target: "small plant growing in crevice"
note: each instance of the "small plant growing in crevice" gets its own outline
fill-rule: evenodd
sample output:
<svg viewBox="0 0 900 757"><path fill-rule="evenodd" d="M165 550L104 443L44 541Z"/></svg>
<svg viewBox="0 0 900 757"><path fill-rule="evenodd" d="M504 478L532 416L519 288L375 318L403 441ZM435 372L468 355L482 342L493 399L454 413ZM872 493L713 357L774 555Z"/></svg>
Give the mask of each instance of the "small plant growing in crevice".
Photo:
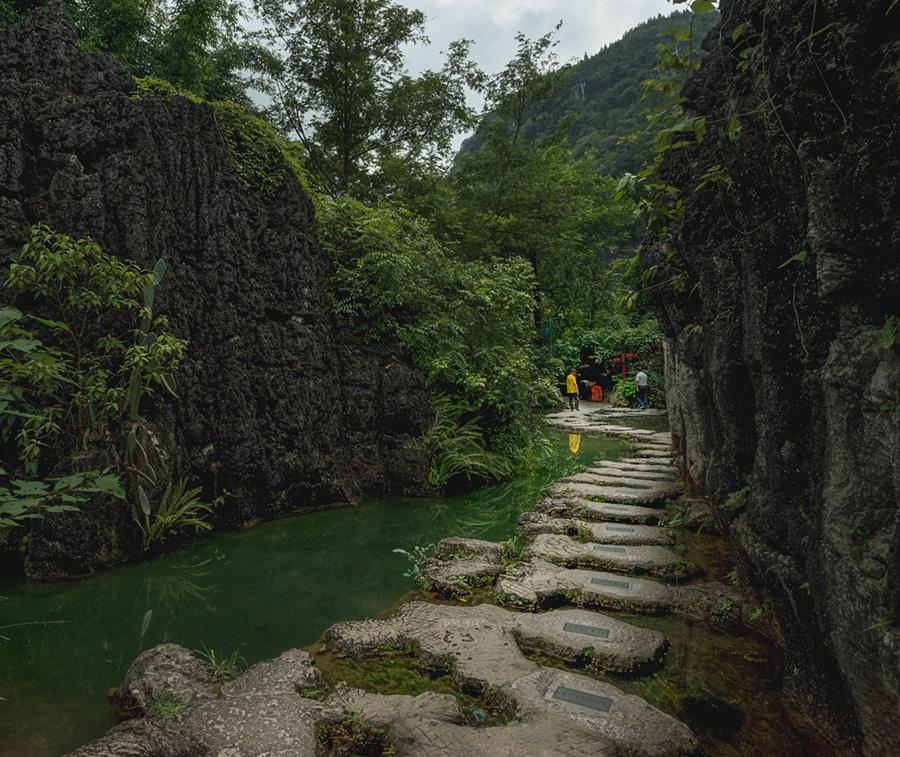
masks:
<svg viewBox="0 0 900 757"><path fill-rule="evenodd" d="M186 709L186 705L182 699L173 694L164 694L148 709L146 715L149 717L158 717L167 720L175 719L183 715Z"/></svg>
<svg viewBox="0 0 900 757"><path fill-rule="evenodd" d="M386 729L374 726L355 713L347 711L341 718L324 720L316 725L315 734L317 745L316 755L331 757L383 757L397 753L394 747L389 743Z"/></svg>
<svg viewBox="0 0 900 757"><path fill-rule="evenodd" d="M200 650L195 650L195 654L203 660L206 664L212 681L217 684L221 684L238 677L247 668L247 663L237 649L229 655L221 654L205 646Z"/></svg>
<svg viewBox="0 0 900 757"><path fill-rule="evenodd" d="M402 548L396 548L392 550L393 553L400 554L406 557L408 566L402 575L407 578L411 579L421 588L426 588L428 583L426 578L423 574L424 568L430 557L435 545L431 544L425 546L417 545L411 550L406 550Z"/></svg>
<svg viewBox="0 0 900 757"><path fill-rule="evenodd" d="M200 500L201 488L187 489L185 478L175 483L170 482L165 489L156 512L150 512L150 507L143 508L141 514L134 513L134 519L142 534L142 544L145 551L157 543L164 543L168 537L191 530L196 534L202 532L211 530L212 526L208 519L214 512L216 506L221 503L222 497L216 498L211 504Z"/></svg>
<svg viewBox="0 0 900 757"><path fill-rule="evenodd" d="M736 606L731 602L727 600L723 600L714 606L710 612L710 616L713 621L721 625L728 626L732 625L738 621L738 614Z"/></svg>

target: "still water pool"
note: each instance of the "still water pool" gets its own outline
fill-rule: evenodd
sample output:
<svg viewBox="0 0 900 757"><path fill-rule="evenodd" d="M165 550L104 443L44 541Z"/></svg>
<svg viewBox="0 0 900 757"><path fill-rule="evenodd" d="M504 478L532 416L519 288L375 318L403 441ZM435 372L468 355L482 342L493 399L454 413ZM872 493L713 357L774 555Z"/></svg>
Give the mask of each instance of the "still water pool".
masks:
<svg viewBox="0 0 900 757"><path fill-rule="evenodd" d="M391 606L414 587L404 576L405 559L391 550L426 545L453 534L501 541L513 535L519 513L533 506L545 485L595 459L619 457L628 449L622 441L564 434L554 437L554 454L530 475L463 496L431 499L377 499L356 507L323 511L266 523L241 532L216 534L191 546L145 564L129 566L96 577L68 583L0 585L0 755L39 757L59 755L105 732L116 721L106 697L108 689L119 684L129 664L143 650L163 641L228 653L236 649L250 663L314 642L332 623L374 615Z"/></svg>

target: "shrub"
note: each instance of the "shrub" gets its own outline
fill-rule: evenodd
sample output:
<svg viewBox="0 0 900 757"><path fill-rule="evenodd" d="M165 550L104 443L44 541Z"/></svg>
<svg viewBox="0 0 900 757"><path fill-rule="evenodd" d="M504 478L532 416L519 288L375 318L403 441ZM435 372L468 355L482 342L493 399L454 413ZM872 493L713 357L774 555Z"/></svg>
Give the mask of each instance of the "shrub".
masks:
<svg viewBox="0 0 900 757"><path fill-rule="evenodd" d="M482 446L514 459L530 441L538 410L553 401L554 389L542 376L533 344L534 278L529 262L516 258L486 262L466 262L449 253L433 236L424 220L390 203L372 209L349 197L336 200L320 199L318 207L321 240L337 265L337 310L355 318L360 328L372 338L395 335L416 366L424 373L434 393L443 394L454 409L441 417L428 443L431 451L444 460L432 472L439 481L455 475L506 475L498 459L474 454L480 431L484 439ZM472 465L457 465L466 457Z"/></svg>
<svg viewBox="0 0 900 757"><path fill-rule="evenodd" d="M165 270L161 262L151 271L106 254L90 239L74 239L41 225L33 227L18 259L11 264L4 288L8 296L29 304L31 313L11 306L0 310L0 438L6 445L6 467L0 473L5 528L49 512L72 510L85 494L101 492L124 496L114 472L85 472L60 475L60 468L72 468L74 459L110 458L119 469L140 473L136 457L143 426L140 414L140 401L160 387L174 393L174 373L184 354L186 343L168 332L167 320L153 315L154 292ZM53 449L52 459L45 461L45 451Z"/></svg>

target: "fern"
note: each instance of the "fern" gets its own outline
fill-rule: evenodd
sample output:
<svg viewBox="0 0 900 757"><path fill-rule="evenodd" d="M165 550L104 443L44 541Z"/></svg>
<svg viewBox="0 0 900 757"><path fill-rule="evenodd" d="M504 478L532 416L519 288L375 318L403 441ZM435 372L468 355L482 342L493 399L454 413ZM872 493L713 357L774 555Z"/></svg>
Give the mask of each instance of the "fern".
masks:
<svg viewBox="0 0 900 757"><path fill-rule="evenodd" d="M207 518L214 512L215 505L219 503L218 499L211 503L206 503L199 499L201 488L186 489L186 480L182 478L175 484L169 483L161 499L158 510L154 513L142 513L139 517L136 513L134 518L142 534L144 551L148 550L155 542L164 543L167 537L193 529L195 534L213 529Z"/></svg>
<svg viewBox="0 0 900 757"><path fill-rule="evenodd" d="M486 448L484 434L473 418L462 422L463 409L456 405L447 396L439 395L433 401L437 414L435 422L423 441L423 446L429 458L430 464L428 480L434 486L442 487L456 477L465 476L468 481L473 478L490 479L501 479L511 474L511 464L507 458Z"/></svg>

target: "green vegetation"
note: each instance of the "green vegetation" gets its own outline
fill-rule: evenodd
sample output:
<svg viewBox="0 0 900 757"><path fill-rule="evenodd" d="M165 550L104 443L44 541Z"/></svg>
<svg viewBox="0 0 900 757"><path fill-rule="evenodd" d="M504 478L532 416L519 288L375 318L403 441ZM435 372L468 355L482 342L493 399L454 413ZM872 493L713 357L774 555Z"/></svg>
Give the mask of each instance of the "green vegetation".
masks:
<svg viewBox="0 0 900 757"><path fill-rule="evenodd" d="M529 446L537 411L552 398L552 387L543 376L533 341L533 278L527 262L520 259L477 261L460 260L436 239L425 220L397 204L369 207L350 197L319 201L321 240L339 268L336 277L338 311L354 317L361 328L372 338L396 337L438 395L439 420L425 442L433 454L431 480L438 485L458 476L487 478L504 476Z"/></svg>
<svg viewBox="0 0 900 757"><path fill-rule="evenodd" d="M560 123L566 123L566 139L577 159L592 153L601 174L615 176L628 172L636 173L652 156L652 145L648 137L631 138L642 130L656 100L644 97L646 80L655 78L660 45L678 29L683 37L689 28L694 49L699 50L701 40L719 20L718 12L696 16L689 12L679 11L666 16L660 15L636 26L617 41L580 61L564 65L553 78L549 96L537 104L523 127L523 135L533 142L555 131ZM481 131L464 144L463 151L472 154L482 148L486 135Z"/></svg>
<svg viewBox="0 0 900 757"><path fill-rule="evenodd" d="M271 114L280 129L299 138L308 164L323 190L332 196L347 193L372 199L391 195L396 187L435 172L449 154L454 134L474 124L474 113L466 102L466 87L479 88L482 75L468 59L469 42L461 40L449 44L443 68L412 77L406 72L403 48L428 41L424 33L425 14L389 0L256 0L254 7L266 26L260 37L269 44L264 55L259 56L257 86L273 98Z"/></svg>
<svg viewBox="0 0 900 757"><path fill-rule="evenodd" d="M429 559L434 549L435 544L430 544L426 546L417 545L410 550L399 548L392 549L393 553L400 554L407 558L408 565L407 569L401 574L407 578L411 579L421 588L425 588L427 584L427 580L423 574L423 570Z"/></svg>
<svg viewBox="0 0 900 757"><path fill-rule="evenodd" d="M217 684L222 684L239 676L247 668L247 662L240 654L238 650L233 651L230 655L221 654L212 649L203 646L202 650L195 650L195 654L205 661L208 668L211 680Z"/></svg>
<svg viewBox="0 0 900 757"><path fill-rule="evenodd" d="M237 101L249 107L250 101L246 94L248 82L244 71L258 51L246 36L240 22L244 14L240 4L226 0L175 0L169 3L147 3L140 0L66 0L66 5L78 33L81 46L86 50L105 53L118 61L136 77L151 76L208 99Z"/></svg>
<svg viewBox="0 0 900 757"><path fill-rule="evenodd" d="M174 393L174 374L187 344L168 332L167 320L152 313L154 293L164 270L160 264L152 272L107 254L91 239L76 240L41 225L35 226L18 259L11 263L4 287L9 298L29 302L31 314L13 307L0 310L0 434L8 446L3 476L0 532L44 514L75 509L88 493L125 497L117 473L141 476L149 465L145 429L140 414L140 403L160 387Z"/></svg>
<svg viewBox="0 0 900 757"><path fill-rule="evenodd" d="M210 503L204 502L199 498L203 489L199 487L187 490L185 478L171 483L166 486L156 510L152 510L148 501L141 496L141 513L134 512L133 517L141 532L143 549L146 551L156 544L163 544L169 537L191 531L195 534L211 530L212 526L208 519L214 512L215 508L221 501L221 497Z"/></svg>
<svg viewBox="0 0 900 757"><path fill-rule="evenodd" d="M339 757L345 755L352 755L356 757L390 757L396 754L396 749L389 743L386 729L373 726L355 713L346 713L343 717L336 719L327 719L317 724L315 730L317 745L316 754Z"/></svg>
<svg viewBox="0 0 900 757"><path fill-rule="evenodd" d="M403 650L385 648L374 650L371 656L361 659L349 658L329 650L316 654L316 665L321 669L329 683L338 682L337 686L353 687L380 694L400 694L414 696L430 691L455 696L459 702L466 723L483 727L508 724L515 719L517 714L515 704L499 691L471 692L462 690L453 677L454 659L429 660L427 670L418 656L418 649L413 645Z"/></svg>
<svg viewBox="0 0 900 757"><path fill-rule="evenodd" d="M148 709L146 715L149 717L156 717L168 720L176 719L183 715L187 705L177 696L170 694L164 694Z"/></svg>

